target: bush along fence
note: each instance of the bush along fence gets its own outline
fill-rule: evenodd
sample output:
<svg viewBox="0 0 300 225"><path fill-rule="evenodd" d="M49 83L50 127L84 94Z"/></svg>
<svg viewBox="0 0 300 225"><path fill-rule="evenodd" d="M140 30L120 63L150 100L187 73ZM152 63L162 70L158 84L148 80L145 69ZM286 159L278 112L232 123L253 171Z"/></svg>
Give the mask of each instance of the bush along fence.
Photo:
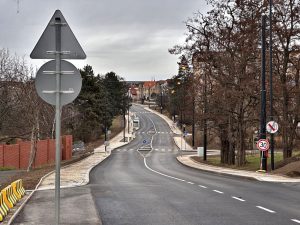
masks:
<svg viewBox="0 0 300 225"><path fill-rule="evenodd" d="M25 190L23 186L22 181L21 179L15 181L5 188L0 192L0 222L2 222L3 221L5 216L7 216L8 213L17 203L25 194Z"/></svg>
<svg viewBox="0 0 300 225"><path fill-rule="evenodd" d="M0 167L5 167L17 169L26 169L28 166L30 157L31 143L30 141L21 142L17 144L7 145L0 145ZM37 142L37 148L35 160L32 167L37 167L55 162L55 139L47 139L45 140L41 140ZM61 160L67 160L72 158L72 135L66 135L61 138Z"/></svg>

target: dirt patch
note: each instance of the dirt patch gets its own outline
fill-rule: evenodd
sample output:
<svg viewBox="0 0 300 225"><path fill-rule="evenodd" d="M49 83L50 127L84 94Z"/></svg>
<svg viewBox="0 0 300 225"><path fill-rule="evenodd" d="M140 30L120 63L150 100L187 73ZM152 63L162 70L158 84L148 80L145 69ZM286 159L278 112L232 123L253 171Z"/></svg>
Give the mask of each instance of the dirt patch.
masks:
<svg viewBox="0 0 300 225"><path fill-rule="evenodd" d="M296 162L292 162L282 167L275 170L274 173L276 174L280 174L292 177L300 177L300 161L294 161Z"/></svg>

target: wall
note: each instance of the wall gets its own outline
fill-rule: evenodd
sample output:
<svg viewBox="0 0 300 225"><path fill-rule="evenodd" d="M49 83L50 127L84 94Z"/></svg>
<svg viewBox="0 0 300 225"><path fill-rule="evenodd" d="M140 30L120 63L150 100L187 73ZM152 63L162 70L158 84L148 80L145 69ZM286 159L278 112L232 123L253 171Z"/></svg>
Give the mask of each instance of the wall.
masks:
<svg viewBox="0 0 300 225"><path fill-rule="evenodd" d="M31 142L27 141L21 142L17 144L9 145L0 145L0 167L6 167L18 169L26 169L28 165L29 161L30 152L31 146ZM37 142L37 150L35 160L33 164L34 167L39 167L43 165L53 163L55 160L55 139L49 139L45 140L41 140ZM72 135L68 135L61 138L61 160L68 160L72 158Z"/></svg>

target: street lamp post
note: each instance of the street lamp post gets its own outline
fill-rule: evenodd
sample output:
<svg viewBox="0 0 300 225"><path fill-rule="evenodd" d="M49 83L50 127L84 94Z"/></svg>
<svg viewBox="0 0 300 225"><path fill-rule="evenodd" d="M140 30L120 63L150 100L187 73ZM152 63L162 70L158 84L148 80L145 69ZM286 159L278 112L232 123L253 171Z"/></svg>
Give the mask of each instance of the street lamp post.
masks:
<svg viewBox="0 0 300 225"><path fill-rule="evenodd" d="M266 31L265 33L266 27L266 15L262 15L262 33L261 37L262 45L262 50L261 55L262 53L261 62L262 66L261 73L261 104L260 123L260 139L265 139L266 137L266 92L265 81L266 59L265 61L266 53ZM267 159L266 157L267 151L261 151L261 164L260 169L264 171L268 170L267 169Z"/></svg>
<svg viewBox="0 0 300 225"><path fill-rule="evenodd" d="M190 71L191 75L190 78L192 78L192 146L195 147L195 94L194 77L193 68L191 65L190 69L191 67L191 73Z"/></svg>

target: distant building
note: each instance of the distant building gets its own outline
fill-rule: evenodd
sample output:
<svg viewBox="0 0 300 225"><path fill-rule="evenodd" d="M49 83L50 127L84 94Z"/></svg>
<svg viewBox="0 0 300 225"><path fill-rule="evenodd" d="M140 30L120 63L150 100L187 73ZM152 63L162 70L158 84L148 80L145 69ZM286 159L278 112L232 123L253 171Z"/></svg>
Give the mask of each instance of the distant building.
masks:
<svg viewBox="0 0 300 225"><path fill-rule="evenodd" d="M140 100L139 90L138 86L133 84L133 86L132 84L129 88L129 96L132 100L134 102L138 102L136 101Z"/></svg>

